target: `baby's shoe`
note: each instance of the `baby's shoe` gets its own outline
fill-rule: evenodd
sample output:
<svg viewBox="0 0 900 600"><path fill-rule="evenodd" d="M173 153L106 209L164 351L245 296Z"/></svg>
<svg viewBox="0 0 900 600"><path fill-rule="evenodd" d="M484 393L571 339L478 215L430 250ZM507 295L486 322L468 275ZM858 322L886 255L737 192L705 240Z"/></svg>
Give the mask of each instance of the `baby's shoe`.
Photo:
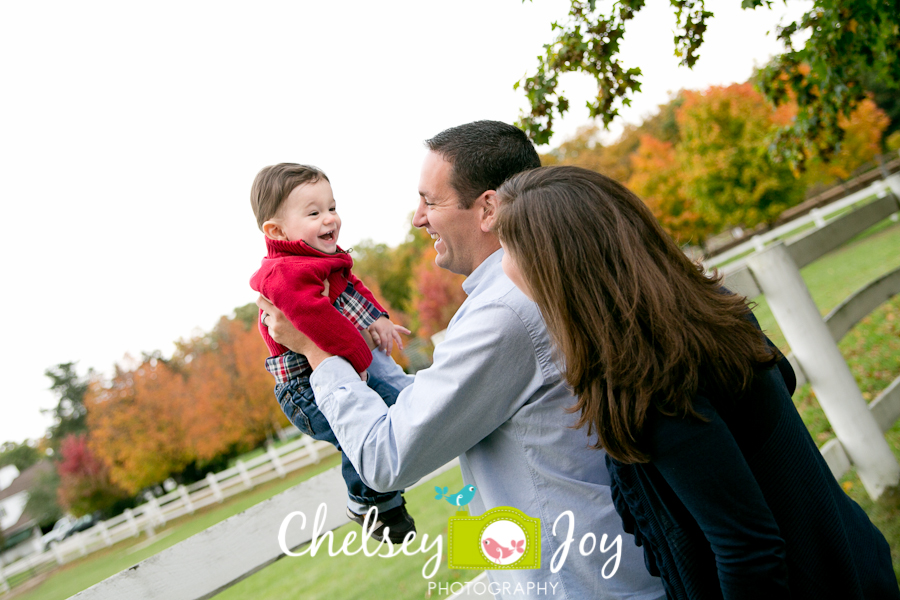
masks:
<svg viewBox="0 0 900 600"><path fill-rule="evenodd" d="M385 529L388 528L388 539L394 544L401 544L409 532L416 532L414 520L405 508L406 501L403 497L401 505L383 512L377 512L377 520L371 534L372 539L381 542L384 536ZM362 527L367 513L358 514L347 508L347 517Z"/></svg>

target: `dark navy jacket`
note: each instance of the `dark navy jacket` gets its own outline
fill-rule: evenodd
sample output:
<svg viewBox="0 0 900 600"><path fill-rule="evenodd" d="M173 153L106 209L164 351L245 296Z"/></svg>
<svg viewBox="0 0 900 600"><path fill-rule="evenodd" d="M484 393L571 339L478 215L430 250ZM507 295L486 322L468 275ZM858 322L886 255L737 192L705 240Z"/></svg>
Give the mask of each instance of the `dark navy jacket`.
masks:
<svg viewBox="0 0 900 600"><path fill-rule="evenodd" d="M669 417L656 412L649 418L643 433L652 461L642 464L624 464L607 457L615 505L624 522L625 530L635 534L636 543L644 546L646 564L651 573L661 577L669 599L859 599L900 600L888 544L863 511L840 487L808 432L791 399L796 379L786 358L774 368L759 372L749 392L739 399L709 392L697 395L693 407L708 419Z"/></svg>

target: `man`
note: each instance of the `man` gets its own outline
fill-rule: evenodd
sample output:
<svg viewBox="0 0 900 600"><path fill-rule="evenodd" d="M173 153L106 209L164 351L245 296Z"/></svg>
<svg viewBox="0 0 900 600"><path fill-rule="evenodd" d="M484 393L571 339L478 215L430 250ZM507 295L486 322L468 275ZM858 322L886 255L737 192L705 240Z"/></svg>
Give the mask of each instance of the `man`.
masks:
<svg viewBox="0 0 900 600"><path fill-rule="evenodd" d="M345 360L322 351L295 330L271 304L261 297L258 302L274 339L307 357L314 370L310 380L318 406L363 480L375 490L401 490L458 455L465 483L478 488L469 506L473 516L497 506L511 506L542 520L541 570L489 570L491 581L542 585L567 599L664 598L661 583L646 572L641 551L624 531L611 499L604 452L591 449L586 431L573 429L576 418L565 409L575 404L553 359L553 349L538 309L504 275L501 266L502 250L492 227L496 214L496 188L514 173L541 166L537 153L522 131L500 122L481 121L446 130L426 142L429 150L422 167L419 189L420 200L412 224L425 229L435 239L436 265L467 277L463 285L468 297L449 324L445 340L435 349L433 366L409 377L387 357L375 351L370 373L402 390L394 407L386 407ZM573 514L575 543L558 573L552 573L551 560L567 539L569 519L562 518L554 536L554 521L567 510ZM603 566L612 554L600 554L602 535L611 540L621 534L621 557L615 575L605 580ZM597 546L592 556L580 556L576 544L588 533L594 534Z"/></svg>

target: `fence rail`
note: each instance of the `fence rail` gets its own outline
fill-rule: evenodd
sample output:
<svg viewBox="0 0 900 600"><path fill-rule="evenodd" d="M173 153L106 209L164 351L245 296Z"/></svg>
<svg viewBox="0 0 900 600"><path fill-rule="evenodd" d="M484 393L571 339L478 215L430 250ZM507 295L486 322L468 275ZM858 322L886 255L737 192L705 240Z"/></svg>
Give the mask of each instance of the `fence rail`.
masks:
<svg viewBox="0 0 900 600"><path fill-rule="evenodd" d="M715 246L708 260L720 264L751 249L759 249L759 245L777 237L784 231L791 231L799 223L817 221L860 200L878 192L885 180L896 184L896 179L891 180L891 175L900 172L900 151L881 156L871 163L869 168L860 172L850 180L836 185L799 204L784 211L771 226L762 225L746 233L741 237ZM893 187L894 195L900 195L900 189Z"/></svg>
<svg viewBox="0 0 900 600"><path fill-rule="evenodd" d="M146 503L76 534L60 543L53 542L48 550L29 555L0 568L0 593L11 590L7 579L28 572L37 573L133 537L145 532L151 538L156 530L168 522L213 504L219 503L236 494L320 461L323 457L337 452L331 444L304 436L277 449L270 445L264 454L244 462L239 460L235 466L220 472L207 474L206 478L186 486L182 485L162 496L152 498Z"/></svg>

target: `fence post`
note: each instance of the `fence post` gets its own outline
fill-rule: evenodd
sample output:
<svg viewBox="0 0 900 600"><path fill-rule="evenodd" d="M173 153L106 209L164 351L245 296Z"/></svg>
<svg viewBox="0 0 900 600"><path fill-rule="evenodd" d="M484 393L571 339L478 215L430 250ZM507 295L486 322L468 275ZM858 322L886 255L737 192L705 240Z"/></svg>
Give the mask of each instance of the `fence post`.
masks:
<svg viewBox="0 0 900 600"><path fill-rule="evenodd" d="M105 544L107 547L112 545L112 539L105 521L101 521L97 524Z"/></svg>
<svg viewBox="0 0 900 600"><path fill-rule="evenodd" d="M754 235L751 240L756 251L762 251L765 247L765 243L760 235Z"/></svg>
<svg viewBox="0 0 900 600"><path fill-rule="evenodd" d="M900 173L895 173L889 177L884 180L884 182L898 200L900 200Z"/></svg>
<svg viewBox="0 0 900 600"><path fill-rule="evenodd" d="M194 514L195 510L193 505L190 499L190 496L187 491L183 484L178 487L179 494L183 502L187 509L190 514Z"/></svg>
<svg viewBox="0 0 900 600"><path fill-rule="evenodd" d="M65 562L63 553L60 549L60 545L58 541L54 540L54 541L50 543L50 548L53 553L56 560L59 565L61 565Z"/></svg>
<svg viewBox="0 0 900 600"><path fill-rule="evenodd" d="M267 449L267 453L276 471L281 478L285 477L286 471L274 446L269 445Z"/></svg>
<svg viewBox="0 0 900 600"><path fill-rule="evenodd" d="M863 397L847 364L844 360L805 284L797 266L782 242L777 242L765 250L749 256L747 263L766 299L791 349L807 377L819 402L847 455L856 466L864 487L872 498L878 498L886 487L897 485L900 480L900 467Z"/></svg>
<svg viewBox="0 0 900 600"><path fill-rule="evenodd" d="M224 496L219 485L214 473L207 473L206 479L211 489L216 500L221 503L224 499Z"/></svg>
<svg viewBox="0 0 900 600"><path fill-rule="evenodd" d="M74 537L79 549L80 554L82 557L87 555L87 545L85 539L85 535L83 531L75 534Z"/></svg>
<svg viewBox="0 0 900 600"><path fill-rule="evenodd" d="M320 459L319 454L314 441L310 436L304 434L304 444L310 458L316 463L318 463Z"/></svg>
<svg viewBox="0 0 900 600"><path fill-rule="evenodd" d="M140 533L132 510L129 508L124 511L127 521L132 531L133 537L137 537Z"/></svg>
<svg viewBox="0 0 900 600"><path fill-rule="evenodd" d="M815 226L818 228L824 227L826 223L821 210L817 208L813 208L810 212L810 214L813 218Z"/></svg>
<svg viewBox="0 0 900 600"><path fill-rule="evenodd" d="M152 497L148 502L151 508L151 512L152 512L159 525L164 526L167 522L158 500L156 497Z"/></svg>
<svg viewBox="0 0 900 600"><path fill-rule="evenodd" d="M253 487L252 480L250 477L245 465L241 460L236 460L236 466L240 476L246 488L249 489Z"/></svg>

